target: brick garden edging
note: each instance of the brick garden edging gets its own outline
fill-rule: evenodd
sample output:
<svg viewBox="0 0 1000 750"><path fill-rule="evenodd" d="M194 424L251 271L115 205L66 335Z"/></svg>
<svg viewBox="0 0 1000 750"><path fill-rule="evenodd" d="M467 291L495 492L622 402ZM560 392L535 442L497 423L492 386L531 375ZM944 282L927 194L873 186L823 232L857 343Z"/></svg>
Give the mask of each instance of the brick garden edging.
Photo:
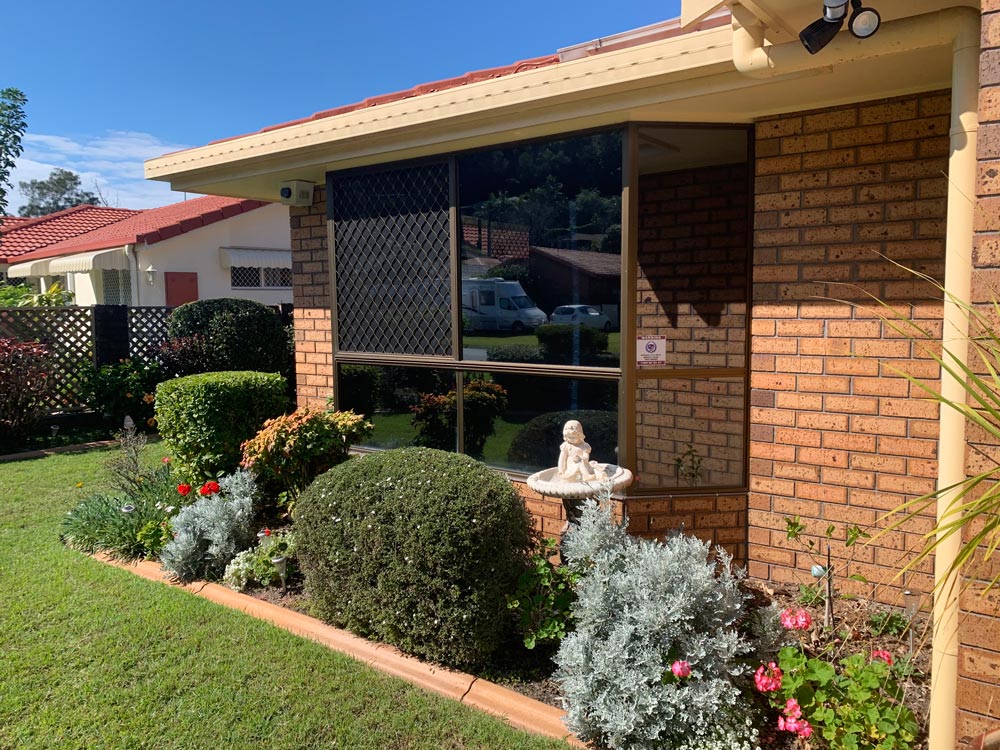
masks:
<svg viewBox="0 0 1000 750"><path fill-rule="evenodd" d="M377 644L326 624L317 619L235 591L218 584L203 582L188 584L173 583L165 579L163 569L155 562L145 561L132 564L120 563L100 554L93 557L97 560L129 571L143 578L179 588L218 604L266 621L295 635L306 638L362 662L368 666L424 689L444 696L503 719L512 726L531 733L563 740L575 747L587 747L566 730L562 720L565 712L511 690L471 675L427 664L386 644Z"/></svg>

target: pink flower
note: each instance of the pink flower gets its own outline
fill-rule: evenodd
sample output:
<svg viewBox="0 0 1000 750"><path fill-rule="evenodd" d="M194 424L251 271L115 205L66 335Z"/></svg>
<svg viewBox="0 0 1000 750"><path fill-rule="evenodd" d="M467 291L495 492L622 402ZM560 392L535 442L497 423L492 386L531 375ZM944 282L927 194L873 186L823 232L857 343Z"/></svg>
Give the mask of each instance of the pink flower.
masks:
<svg viewBox="0 0 1000 750"><path fill-rule="evenodd" d="M166 456L162 458L162 463L165 464L169 464L171 459L169 459L171 458Z"/></svg>
<svg viewBox="0 0 1000 750"><path fill-rule="evenodd" d="M797 719L801 718L801 708L795 698L788 698L784 711L786 716L793 719Z"/></svg>
<svg viewBox="0 0 1000 750"><path fill-rule="evenodd" d="M689 663L683 660L678 660L673 662L671 669L674 676L678 678L685 678L691 676L691 669Z"/></svg>
<svg viewBox="0 0 1000 750"><path fill-rule="evenodd" d="M799 722L799 726L797 730L798 735L803 738L809 738L813 732L812 728L808 721L803 719Z"/></svg>
<svg viewBox="0 0 1000 750"><path fill-rule="evenodd" d="M810 628L812 624L811 617L807 610L802 609L798 610L787 608L781 612L780 619L782 626L791 630L806 630Z"/></svg>
<svg viewBox="0 0 1000 750"><path fill-rule="evenodd" d="M871 654L872 660L881 660L885 662L889 665L893 665L893 658L890 652L883 650L873 650Z"/></svg>
<svg viewBox="0 0 1000 750"><path fill-rule="evenodd" d="M754 677L755 684L758 690L762 692L773 692L780 689L782 680L783 673L772 660L767 666L761 665L757 670Z"/></svg>

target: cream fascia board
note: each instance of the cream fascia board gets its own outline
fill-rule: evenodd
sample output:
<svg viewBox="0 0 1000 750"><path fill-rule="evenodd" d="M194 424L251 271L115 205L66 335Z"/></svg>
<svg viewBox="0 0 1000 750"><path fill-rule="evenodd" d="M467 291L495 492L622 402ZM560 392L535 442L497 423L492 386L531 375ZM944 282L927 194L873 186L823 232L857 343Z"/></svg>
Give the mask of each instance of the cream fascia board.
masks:
<svg viewBox="0 0 1000 750"><path fill-rule="evenodd" d="M145 163L145 178L195 185L194 173L210 169L215 177L238 178L251 161L275 159L310 150L348 158L357 141L434 124L454 123L491 117L500 112L528 110L543 106L561 106L615 92L641 88L673 80L679 83L708 74L713 66L732 65L732 28L724 26L664 40L466 85L250 135L154 158Z"/></svg>

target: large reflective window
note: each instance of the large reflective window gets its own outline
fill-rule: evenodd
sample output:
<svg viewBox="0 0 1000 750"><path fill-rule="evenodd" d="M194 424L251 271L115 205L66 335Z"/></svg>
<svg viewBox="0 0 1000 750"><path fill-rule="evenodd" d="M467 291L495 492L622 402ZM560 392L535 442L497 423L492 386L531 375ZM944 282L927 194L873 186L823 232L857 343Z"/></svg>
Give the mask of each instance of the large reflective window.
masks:
<svg viewBox="0 0 1000 750"><path fill-rule="evenodd" d="M744 483L745 385L742 379L724 379L662 378L639 380L638 385L637 418L637 465L640 488L671 487L675 488L736 487Z"/></svg>
<svg viewBox="0 0 1000 750"><path fill-rule="evenodd" d="M606 463L617 463L618 423L617 400L617 382L535 376L465 373L464 414L465 452L480 458L492 466L529 473L556 465L562 440L562 428L567 420L576 419L583 424L587 442L591 445L591 459Z"/></svg>
<svg viewBox="0 0 1000 750"><path fill-rule="evenodd" d="M450 371L411 367L388 367L369 365L342 365L338 366L337 403L339 410L351 409L365 416L374 426L374 431L362 445L366 447L391 448L421 445L448 450L456 450L457 434L453 417L449 417L448 404L454 405L455 374Z"/></svg>
<svg viewBox="0 0 1000 750"><path fill-rule="evenodd" d="M638 129L639 169L639 233L637 277L637 334L666 337L665 366L682 368L745 367L746 355L750 196L748 187L747 135L744 130L650 127Z"/></svg>
<svg viewBox="0 0 1000 750"><path fill-rule="evenodd" d="M463 358L467 360L617 366L619 353L621 252L622 132L614 131L473 153L458 158L461 231Z"/></svg>

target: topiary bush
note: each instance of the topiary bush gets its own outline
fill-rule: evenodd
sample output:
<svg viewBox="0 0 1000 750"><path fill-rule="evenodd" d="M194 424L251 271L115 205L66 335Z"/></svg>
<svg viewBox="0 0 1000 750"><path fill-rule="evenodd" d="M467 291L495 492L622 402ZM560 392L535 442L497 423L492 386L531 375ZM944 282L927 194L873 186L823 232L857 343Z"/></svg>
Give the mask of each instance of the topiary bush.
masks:
<svg viewBox="0 0 1000 750"><path fill-rule="evenodd" d="M45 345L31 342L19 342L9 338L0 338L0 454L9 452L21 446L44 413L45 400L53 386L49 376L51 364L49 349Z"/></svg>
<svg viewBox="0 0 1000 750"><path fill-rule="evenodd" d="M252 370L285 374L289 367L288 333L277 312L261 303L246 299L223 298L199 300L181 305L172 312L168 324L168 335L171 340L203 335L212 358L211 370ZM197 358L188 356L187 361Z"/></svg>
<svg viewBox="0 0 1000 750"><path fill-rule="evenodd" d="M612 515L607 491L600 504L592 499L585 502L580 522L563 537L562 552L571 569L579 573L572 613L576 629L562 640L555 659L558 679L567 701L567 725L582 740L610 750L658 750L662 748L749 749L757 745L752 718L753 706L736 680L748 672L744 658L753 648L740 630L747 598L725 552L719 549L711 560L709 544L679 533L660 543L630 536Z"/></svg>
<svg viewBox="0 0 1000 750"><path fill-rule="evenodd" d="M535 329L535 334L541 346L544 359L549 362L558 363L578 362L588 364L608 348L608 334L603 331L587 327L559 324L546 324Z"/></svg>
<svg viewBox="0 0 1000 750"><path fill-rule="evenodd" d="M318 617L376 640L388 642L416 656L462 669L484 664L513 631L513 616L507 609L506 594L515 591L519 575L526 569L530 539L530 519L508 480L467 456L426 448L404 448L355 457L322 475L299 497L296 519L299 562Z"/></svg>
<svg viewBox="0 0 1000 750"><path fill-rule="evenodd" d="M540 458L549 460L558 455L563 439L562 430L567 420L579 420L583 426L587 441L592 447L591 459L607 463L617 463L616 451L618 440L618 416L616 412L592 410L568 410L542 414L528 421L513 438L507 454L508 461L515 466L533 466L538 464Z"/></svg>
<svg viewBox="0 0 1000 750"><path fill-rule="evenodd" d="M161 382L156 389L155 414L160 433L169 445L178 471L196 480L235 470L241 458L240 446L255 435L267 419L280 415L287 406L284 378L276 374L244 371L203 373Z"/></svg>
<svg viewBox="0 0 1000 750"><path fill-rule="evenodd" d="M350 446L372 433L373 425L354 412L330 412L304 406L289 414L267 420L260 431L251 439L243 443L241 465L253 471L259 483L268 488L287 493L290 499L295 499L315 477L347 459Z"/></svg>

